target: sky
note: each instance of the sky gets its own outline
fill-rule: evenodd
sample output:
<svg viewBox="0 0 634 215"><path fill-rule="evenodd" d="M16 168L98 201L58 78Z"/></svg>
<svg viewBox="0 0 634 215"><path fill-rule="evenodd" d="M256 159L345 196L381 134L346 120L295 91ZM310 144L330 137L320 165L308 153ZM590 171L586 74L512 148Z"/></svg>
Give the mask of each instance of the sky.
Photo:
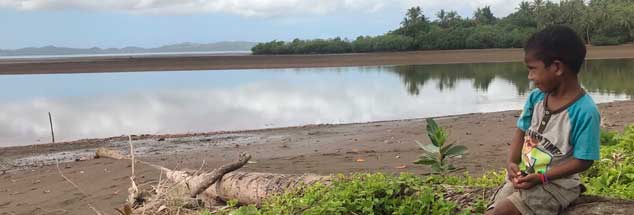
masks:
<svg viewBox="0 0 634 215"><path fill-rule="evenodd" d="M151 47L185 42L206 43L225 41L246 41L261 42L275 40L291 40L295 38L307 39L340 37L353 39L361 35L379 35L398 27L407 8L414 6L421 6L426 16L431 17L441 9L455 10L462 16L471 17L476 8L489 5L496 16L503 17L514 11L521 0L0 0L0 49L15 49L27 47L38 47L51 45L63 47L84 48L96 47L107 48L120 48L128 46Z"/></svg>

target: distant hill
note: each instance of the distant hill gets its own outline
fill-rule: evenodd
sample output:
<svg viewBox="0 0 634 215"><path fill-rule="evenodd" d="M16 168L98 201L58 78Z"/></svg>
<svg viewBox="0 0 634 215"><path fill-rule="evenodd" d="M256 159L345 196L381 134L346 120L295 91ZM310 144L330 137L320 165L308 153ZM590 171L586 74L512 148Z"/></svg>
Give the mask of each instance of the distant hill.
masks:
<svg viewBox="0 0 634 215"><path fill-rule="evenodd" d="M139 53L156 53L179 52L203 52L226 51L251 51L249 50L258 43L253 42L237 41L230 41L226 42L222 42L202 44L198 43L182 43L152 48L131 47L117 48L109 48L105 49L96 47L83 49L81 48L72 48L51 46L39 47L30 47L12 50L4 50L0 49L0 56L21 56L44 55L65 55L88 54L116 54Z"/></svg>

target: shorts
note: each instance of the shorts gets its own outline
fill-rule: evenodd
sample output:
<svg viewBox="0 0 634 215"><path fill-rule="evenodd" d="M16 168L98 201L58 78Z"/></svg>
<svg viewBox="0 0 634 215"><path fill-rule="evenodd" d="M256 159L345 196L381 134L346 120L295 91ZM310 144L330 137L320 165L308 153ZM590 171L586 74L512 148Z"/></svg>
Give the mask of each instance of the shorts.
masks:
<svg viewBox="0 0 634 215"><path fill-rule="evenodd" d="M580 186L575 186L570 188L566 188L555 183L539 184L527 190L519 189L514 189L512 182L507 181L502 188L500 188L492 198L493 200L489 210L494 208L495 204L507 198L523 215L531 215L535 214L542 215L555 215L561 212L580 196L581 192Z"/></svg>

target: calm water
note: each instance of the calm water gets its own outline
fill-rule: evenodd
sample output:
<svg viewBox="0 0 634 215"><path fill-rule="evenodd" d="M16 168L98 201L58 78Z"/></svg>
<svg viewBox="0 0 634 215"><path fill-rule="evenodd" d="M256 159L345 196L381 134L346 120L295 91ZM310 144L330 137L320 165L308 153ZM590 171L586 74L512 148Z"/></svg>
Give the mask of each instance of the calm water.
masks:
<svg viewBox="0 0 634 215"><path fill-rule="evenodd" d="M478 64L333 68L209 71L189 71L121 73L33 75L16 75L0 76L0 146L42 143L50 141L50 132L47 112L52 112L57 141L133 134L176 133L264 128L321 123L342 123L426 117L468 113L520 109L530 86L524 66L520 63L500 63L496 64ZM582 75L583 85L597 102L631 99L634 94L634 60L595 60L587 63Z"/></svg>

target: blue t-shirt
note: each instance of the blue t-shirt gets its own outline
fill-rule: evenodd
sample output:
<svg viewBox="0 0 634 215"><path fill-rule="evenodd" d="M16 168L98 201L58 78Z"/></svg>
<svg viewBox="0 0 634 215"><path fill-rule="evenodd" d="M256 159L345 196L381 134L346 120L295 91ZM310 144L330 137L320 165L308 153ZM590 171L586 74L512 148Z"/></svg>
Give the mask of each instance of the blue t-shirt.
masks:
<svg viewBox="0 0 634 215"><path fill-rule="evenodd" d="M572 157L583 160L599 160L600 130L600 115L597 106L589 95L585 93L581 95L571 103L557 110L547 110L546 105L548 95L535 88L529 95L521 115L517 122L518 128L525 132L520 168L529 172L540 172L545 173L550 168ZM575 174L567 178L577 181L570 183L563 182L571 187L574 184L578 185L578 175Z"/></svg>

